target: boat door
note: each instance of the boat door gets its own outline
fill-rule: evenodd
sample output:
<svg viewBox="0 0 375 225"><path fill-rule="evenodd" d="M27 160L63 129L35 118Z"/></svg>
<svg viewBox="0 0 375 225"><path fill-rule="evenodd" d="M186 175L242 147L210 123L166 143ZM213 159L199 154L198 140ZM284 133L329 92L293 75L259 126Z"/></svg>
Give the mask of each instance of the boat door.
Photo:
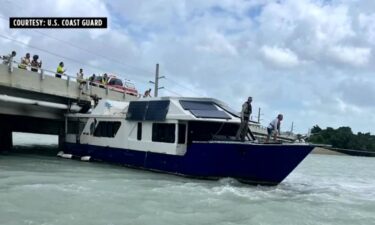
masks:
<svg viewBox="0 0 375 225"><path fill-rule="evenodd" d="M179 121L176 130L177 143L176 151L178 155L183 155L186 153L187 145L187 129L188 127L187 122L185 122Z"/></svg>

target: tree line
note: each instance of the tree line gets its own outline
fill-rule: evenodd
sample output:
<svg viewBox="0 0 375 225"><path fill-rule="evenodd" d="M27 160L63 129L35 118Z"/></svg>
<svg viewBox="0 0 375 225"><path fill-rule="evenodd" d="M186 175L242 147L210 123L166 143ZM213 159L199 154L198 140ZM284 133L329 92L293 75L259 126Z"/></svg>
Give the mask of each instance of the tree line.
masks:
<svg viewBox="0 0 375 225"><path fill-rule="evenodd" d="M318 144L325 144L330 145L334 148L350 149L374 152L375 154L375 135L371 135L370 133L365 133L359 132L356 134L353 133L350 127L340 127L336 129L329 127L325 129L321 129L317 124L311 130L311 134L307 141Z"/></svg>

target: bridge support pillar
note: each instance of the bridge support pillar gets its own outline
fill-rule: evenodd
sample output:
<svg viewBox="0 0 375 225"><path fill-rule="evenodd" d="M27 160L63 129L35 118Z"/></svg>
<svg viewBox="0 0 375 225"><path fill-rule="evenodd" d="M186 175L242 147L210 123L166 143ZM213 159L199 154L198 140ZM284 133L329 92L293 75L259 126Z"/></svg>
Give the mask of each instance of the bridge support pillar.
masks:
<svg viewBox="0 0 375 225"><path fill-rule="evenodd" d="M9 129L0 128L0 152L2 151L6 151L11 150L12 146L13 146L12 131Z"/></svg>
<svg viewBox="0 0 375 225"><path fill-rule="evenodd" d="M59 134L58 137L58 148L61 152L62 151L64 150L64 146L65 136L64 134Z"/></svg>

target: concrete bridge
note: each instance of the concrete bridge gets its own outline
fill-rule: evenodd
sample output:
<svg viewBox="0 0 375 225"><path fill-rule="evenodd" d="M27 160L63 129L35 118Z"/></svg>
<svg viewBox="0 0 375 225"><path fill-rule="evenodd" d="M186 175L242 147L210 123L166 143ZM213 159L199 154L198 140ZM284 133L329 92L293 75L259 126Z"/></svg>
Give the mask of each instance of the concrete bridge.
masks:
<svg viewBox="0 0 375 225"><path fill-rule="evenodd" d="M95 100L102 98L120 101L127 101L137 99L136 96L130 95L114 90L107 86L103 87L92 86L85 82L80 84L73 76L63 75L62 78L56 78L54 71L42 70L35 72L30 71L30 68L24 69L19 69L16 61L9 64L0 64L0 150L12 148L12 132L24 132L59 135L59 143L63 138L65 133L64 114L70 112L86 112L92 105Z"/></svg>
<svg viewBox="0 0 375 225"><path fill-rule="evenodd" d="M87 83L81 84L72 76L64 75L60 78L55 78L55 72L46 70L40 70L37 72L30 71L30 68L24 69L19 69L18 64L16 62L9 64L0 64L0 150L9 149L12 147L12 132L23 132L45 134L53 134L59 136L59 144L62 144L66 132L64 114L74 112L86 112L93 104L93 100L101 98L120 101L128 101L137 99L137 97L116 91L107 86L102 87L92 86ZM258 139L265 139L266 135L266 128L256 124L251 124L251 129ZM284 133L278 139L289 142L295 140L295 135Z"/></svg>

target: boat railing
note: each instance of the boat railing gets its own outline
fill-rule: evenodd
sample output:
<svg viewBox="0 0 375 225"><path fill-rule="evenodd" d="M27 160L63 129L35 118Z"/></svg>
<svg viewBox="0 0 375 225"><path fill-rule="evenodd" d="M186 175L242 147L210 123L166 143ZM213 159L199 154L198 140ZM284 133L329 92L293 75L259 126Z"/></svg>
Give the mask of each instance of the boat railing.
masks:
<svg viewBox="0 0 375 225"><path fill-rule="evenodd" d="M251 128L252 130L255 127L261 129L259 130L267 131L267 127L259 124L250 124L252 125ZM293 133L288 131L283 131L282 130L281 135L286 136L294 137L297 136Z"/></svg>

